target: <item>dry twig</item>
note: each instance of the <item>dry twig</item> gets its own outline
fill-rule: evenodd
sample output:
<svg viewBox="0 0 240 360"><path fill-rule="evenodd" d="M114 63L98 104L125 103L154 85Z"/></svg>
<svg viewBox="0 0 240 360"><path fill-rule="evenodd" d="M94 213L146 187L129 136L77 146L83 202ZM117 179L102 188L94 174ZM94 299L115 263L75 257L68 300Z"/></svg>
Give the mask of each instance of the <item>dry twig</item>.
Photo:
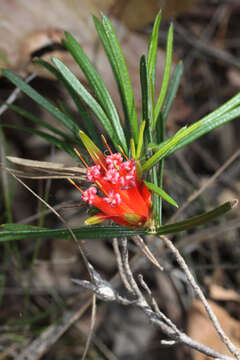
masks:
<svg viewBox="0 0 240 360"><path fill-rule="evenodd" d="M147 292L151 300L151 307L148 303L135 280L129 264L129 261L127 245L127 239L125 238L121 240L122 251L114 249L117 254L117 261L119 265L119 272L125 272L121 276L121 278L127 278L127 290L130 284L131 289L129 296L135 295L135 300L132 301L126 298L122 298L112 287L112 285L105 280L98 279L100 284L104 283L104 296L102 296L102 284L99 289L96 282L92 285L88 282L82 281L78 281L79 284L92 289L92 290L97 296L106 301L115 301L125 305L135 305L142 311L143 311L150 321L152 323L158 326L164 334L170 338L170 342L167 340L161 343L167 343L168 345L183 344L191 348L199 351L212 358L224 360L232 360L232 358L219 353L216 351L192 339L184 333L179 330L168 317L159 310L155 301L152 296L151 291L140 275L140 283ZM234 354L237 355L236 349L229 339L227 341L224 333L224 339L228 344ZM114 246L118 248L118 243L115 242ZM107 294L109 294L109 298L107 298ZM219 327L217 325L218 330L219 332ZM121 253L121 259L119 258Z"/></svg>
<svg viewBox="0 0 240 360"><path fill-rule="evenodd" d="M161 236L162 239L167 248L170 250L175 257L179 265L184 272L186 276L194 291L199 298L202 302L205 308L206 312L207 312L212 323L215 328L221 339L228 348L231 353L239 360L240 360L240 354L237 348L231 341L225 333L221 327L215 315L208 302L201 289L196 282L189 269L186 263L176 247L174 245L166 236Z"/></svg>

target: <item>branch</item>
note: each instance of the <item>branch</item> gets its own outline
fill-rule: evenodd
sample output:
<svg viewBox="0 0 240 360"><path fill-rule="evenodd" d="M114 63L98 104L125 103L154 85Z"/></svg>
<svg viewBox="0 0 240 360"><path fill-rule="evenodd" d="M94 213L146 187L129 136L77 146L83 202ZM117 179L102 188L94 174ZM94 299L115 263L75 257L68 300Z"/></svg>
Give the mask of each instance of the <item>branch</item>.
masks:
<svg viewBox="0 0 240 360"><path fill-rule="evenodd" d="M179 265L184 272L188 280L196 294L199 297L203 304L205 308L212 323L224 344L225 344L231 353L239 360L240 360L240 354L237 348L231 341L225 333L219 323L213 311L208 303L206 298L203 293L201 289L196 282L189 269L186 263L181 255L178 250L168 238L164 236L161 236L162 239L167 248L171 251L174 255Z"/></svg>
<svg viewBox="0 0 240 360"><path fill-rule="evenodd" d="M173 322L164 314L160 311L152 294L149 288L140 274L139 279L142 286L147 292L150 297L151 301L151 307L146 300L133 276L129 263L127 244L127 240L126 238L121 241L122 249L121 253L118 247L118 244L115 240L114 248L115 246L115 253L118 253L117 260L118 264L120 264L119 269L120 274L121 278L127 277L127 284L126 289L128 290L129 284L131 287L131 296L133 292L137 299L134 303L137 307L141 309L149 319L151 323L155 324L160 328L162 332L173 340L169 343L169 341L165 341L165 343L169 344L173 345L177 343L183 344L206 355L216 359L227 360L233 360L233 358L224 355L207 346L204 345L194 340L179 330Z"/></svg>

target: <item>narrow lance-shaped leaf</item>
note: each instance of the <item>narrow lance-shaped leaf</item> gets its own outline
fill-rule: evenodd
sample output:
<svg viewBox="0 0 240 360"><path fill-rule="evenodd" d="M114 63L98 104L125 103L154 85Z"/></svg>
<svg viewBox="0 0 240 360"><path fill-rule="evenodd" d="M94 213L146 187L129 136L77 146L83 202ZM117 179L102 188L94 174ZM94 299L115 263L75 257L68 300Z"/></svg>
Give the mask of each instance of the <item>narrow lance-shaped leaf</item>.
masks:
<svg viewBox="0 0 240 360"><path fill-rule="evenodd" d="M131 157L135 159L136 157L136 150L134 140L132 137L130 140L131 153Z"/></svg>
<svg viewBox="0 0 240 360"><path fill-rule="evenodd" d="M53 134L57 134L69 141L76 142L76 138L72 137L60 130L58 128L51 125L45 121L39 118L23 109L15 105L10 104L9 106L8 104L8 108L15 112L19 115L51 131Z"/></svg>
<svg viewBox="0 0 240 360"><path fill-rule="evenodd" d="M119 143L122 147L125 152L128 153L128 149L125 137L121 123L119 118L118 113L109 93L102 79L98 73L88 57L84 52L82 48L76 39L70 34L66 31L66 40L63 40L63 43L71 53L74 58L82 70L89 82L95 94L98 101L101 105L109 118L114 128L119 140Z"/></svg>
<svg viewBox="0 0 240 360"><path fill-rule="evenodd" d="M231 99L225 104L220 108L216 110L197 122L187 128L190 129L190 133L186 133L182 136L180 140L169 149L168 153L162 157L168 156L172 154L176 151L191 143L200 137L215 129L236 118L240 116L240 106L237 107L237 105L240 105L240 94L238 94L233 98ZM160 150L173 139L175 135L164 142L164 144L157 145L152 143L149 148L158 149ZM198 126L194 126L198 124Z"/></svg>
<svg viewBox="0 0 240 360"><path fill-rule="evenodd" d="M154 23L153 28L150 39L149 44L148 54L147 59L147 69L150 80L151 81L153 81L153 85L155 85L154 82L153 75L155 72L157 56L158 47L159 29L160 24L161 20L161 12L159 12L156 17Z"/></svg>
<svg viewBox="0 0 240 360"><path fill-rule="evenodd" d="M204 118L200 120L196 123L190 126L189 129L194 125L198 123L201 125L193 130L192 133L187 136L182 138L169 152L168 155L169 155L189 144L191 143L200 137L217 128L236 118L240 117L240 106L218 117L214 118Z"/></svg>
<svg viewBox="0 0 240 360"><path fill-rule="evenodd" d="M102 19L102 23L94 16L94 21L96 29L104 47L113 71L116 80L118 85L121 97L123 107L126 119L125 120L129 128L131 133L130 137L134 138L136 145L138 141L138 126L137 115L135 106L134 101L133 91L123 53L116 35L112 25L108 18L103 15Z"/></svg>
<svg viewBox="0 0 240 360"><path fill-rule="evenodd" d="M152 141L152 134L151 130L152 118L152 112L154 104L152 89L153 91L153 83L150 81L148 72L147 67L145 56L142 56L140 63L140 74L142 94L142 113L143 118L146 122L146 128L144 140L145 140L144 144L146 147L148 143ZM154 193L152 197L153 209L154 217L156 225L161 225L160 202L161 198ZM158 188L158 179L157 170L155 166L149 176L153 184ZM150 149L149 155L152 156L152 152Z"/></svg>
<svg viewBox="0 0 240 360"><path fill-rule="evenodd" d="M142 104L142 120L146 121L146 130L145 134L146 142L147 143L150 141L151 137L151 128L149 116L149 111L148 106L149 108L148 93L148 81L147 68L146 59L144 55L143 55L140 60L140 80L141 84Z"/></svg>
<svg viewBox="0 0 240 360"><path fill-rule="evenodd" d="M83 123L84 130L86 131L99 146L101 146L101 141L100 143L99 137L96 131L96 128L91 118L85 108L79 97L59 71L49 63L45 61L42 59L34 59L34 62L41 65L42 66L50 72L60 81L61 81L71 97L77 108L79 112L80 118ZM79 125L79 129L82 129L82 125L81 128Z"/></svg>
<svg viewBox="0 0 240 360"><path fill-rule="evenodd" d="M237 94L225 103L215 110L213 111L209 114L203 117L200 121L206 122L210 122L215 119L227 113L235 108L240 105L240 93Z"/></svg>
<svg viewBox="0 0 240 360"><path fill-rule="evenodd" d="M159 12L155 20L154 24L149 43L148 53L147 60L147 66L146 70L147 74L147 84L146 89L148 93L148 114L150 125L149 124L150 128L149 130L150 132L153 127L154 123L154 117L155 95L156 74L157 58L158 45L159 31L159 27L161 19L161 12Z"/></svg>
<svg viewBox="0 0 240 360"><path fill-rule="evenodd" d="M55 65L62 75L66 80L69 84L84 101L89 107L97 117L100 122L113 142L116 147L118 146L118 140L115 132L106 114L102 108L89 92L84 87L77 78L60 60L56 58L52 58L52 60Z"/></svg>
<svg viewBox="0 0 240 360"><path fill-rule="evenodd" d="M143 146L143 141L144 131L146 123L147 122L143 121L140 129L139 138L138 144L137 146L136 159L139 159L141 155Z"/></svg>
<svg viewBox="0 0 240 360"><path fill-rule="evenodd" d="M26 239L47 238L72 239L71 235L67 228L57 229L53 229L41 228L33 226L18 224L5 224L0 226L1 231L0 232L0 242L15 240ZM71 229L75 235L79 240L90 239L104 239L116 237L121 237L147 234L147 232L143 230L133 230L129 228L117 226L84 226Z"/></svg>
<svg viewBox="0 0 240 360"><path fill-rule="evenodd" d="M101 151L94 143L84 132L80 131L79 130L79 135L81 139L82 142L88 151L91 157L96 164L100 161L104 162L104 155Z"/></svg>
<svg viewBox="0 0 240 360"><path fill-rule="evenodd" d="M194 124L188 128L184 129L180 132L180 131L173 137L163 146L151 157L142 165L142 171L146 171L150 169L151 168L162 159L168 155L172 147L176 146L181 139L187 136L197 128L202 125L199 122Z"/></svg>
<svg viewBox="0 0 240 360"><path fill-rule="evenodd" d="M179 84L176 82L181 80L175 75L179 73L177 66L174 72L169 87L168 84L170 75L172 58L173 31L170 27L168 36L166 58L165 65L165 69L160 93L156 107L154 109L153 115L156 116L156 108L158 113L158 119L156 122L156 127L154 124L155 119L152 119L151 124L151 128L155 127L155 131L156 139L159 144L163 143L165 139L165 133L166 123L167 117L169 112ZM154 212L160 226L162 223L162 198L156 198L156 195L153 199L154 203ZM159 163L158 169L156 170L157 174L155 176L158 182L157 184L160 189L162 188L163 180L164 163L164 159L161 159ZM160 111L162 107L164 111Z"/></svg>
<svg viewBox="0 0 240 360"><path fill-rule="evenodd" d="M57 229L53 229L41 228L33 226L18 224L5 224L0 226L1 229L0 234L0 242L24 239L43 238L43 237L48 238L71 239L71 235L67 228ZM75 228L71 228L77 239L104 239L118 237L141 235L146 235L152 231L142 230L133 230L126 227L117 226L111 225L113 226L86 226ZM179 232L189 229L198 225L202 225L223 215L237 205L237 201L233 200L232 202L227 202L211 211L198 216L193 217L178 223L163 226L157 229L157 234L160 235Z"/></svg>
<svg viewBox="0 0 240 360"><path fill-rule="evenodd" d="M237 200L235 200L227 202L220 206L215 208L215 209L197 216L192 217L182 221L160 227L157 230L157 234L160 235L166 234L175 233L193 228L197 226L206 224L210 221L214 220L221 216L222 216L231 210L236 206L237 206L238 202Z"/></svg>
<svg viewBox="0 0 240 360"><path fill-rule="evenodd" d="M164 141L165 140L166 126L164 119L161 112L159 116L158 122L157 122L155 131L155 135L157 142L158 143L162 144ZM156 169L157 172L158 186L161 190L163 186L164 162L164 159L161 159L157 168ZM162 225L162 216L163 206L162 199L160 196L159 201L159 207L158 211L159 225Z"/></svg>
<svg viewBox="0 0 240 360"><path fill-rule="evenodd" d="M169 113L171 109L178 90L179 88L181 78L183 74L183 70L184 66L181 60L176 66L170 80L169 87L166 95L162 112L162 118L164 123L165 123L168 117Z"/></svg>
<svg viewBox="0 0 240 360"><path fill-rule="evenodd" d="M2 71L3 75L19 88L27 95L31 98L50 113L56 118L63 123L66 127L67 128L75 134L77 134L79 129L79 126L74 122L70 119L55 106L52 104L45 98L41 95L28 84L23 81L20 77L9 70L3 69Z"/></svg>
<svg viewBox="0 0 240 360"><path fill-rule="evenodd" d="M166 95L170 76L172 60L173 39L173 24L171 24L169 29L167 43L166 56L164 72L161 88L159 96L155 107L154 110L153 129L155 128L161 109Z"/></svg>
<svg viewBox="0 0 240 360"><path fill-rule="evenodd" d="M161 188L157 186L156 185L146 181L144 181L145 184L149 190L150 190L159 196L167 202L174 206L178 208L178 205L176 201L168 194Z"/></svg>

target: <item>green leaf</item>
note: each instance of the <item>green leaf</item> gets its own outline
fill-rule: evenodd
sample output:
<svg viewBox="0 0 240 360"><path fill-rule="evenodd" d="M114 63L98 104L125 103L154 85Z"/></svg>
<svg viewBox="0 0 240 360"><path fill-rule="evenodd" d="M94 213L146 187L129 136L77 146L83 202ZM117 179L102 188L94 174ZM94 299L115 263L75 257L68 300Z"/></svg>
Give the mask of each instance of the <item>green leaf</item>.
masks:
<svg viewBox="0 0 240 360"><path fill-rule="evenodd" d="M166 96L164 102L163 108L160 114L159 119L156 125L156 139L158 143L162 145L165 142L166 123L168 116L172 106L179 87L181 78L183 73L183 65L181 60L176 66L172 75L171 78ZM161 189L163 182L164 164L164 159L159 161L158 174L158 184ZM162 218L162 201L163 200L159 199L159 223L161 226Z"/></svg>
<svg viewBox="0 0 240 360"><path fill-rule="evenodd" d="M219 108L206 116L197 122L188 127L189 133L187 132L183 135L177 143L172 145L168 152L163 157L163 158L172 154L176 151L191 143L200 137L215 129L236 118L240 116L240 93L239 93ZM164 142L164 144L157 145L152 143L150 147L156 150L158 149L161 150L165 145L172 141L172 139L177 135L175 135Z"/></svg>
<svg viewBox="0 0 240 360"><path fill-rule="evenodd" d="M157 55L158 47L159 29L161 18L161 12L159 12L155 20L149 43L147 61L147 83L146 90L148 93L148 112L150 127L149 132L153 127L154 108L155 104L155 93L156 77Z"/></svg>
<svg viewBox="0 0 240 360"><path fill-rule="evenodd" d="M181 140L186 137L202 125L198 122L187 128L182 129L169 140L165 142L165 144L151 157L142 165L142 171L146 171L150 169L151 168L162 159L166 157L170 153L171 149L175 147L180 141Z"/></svg>
<svg viewBox="0 0 240 360"><path fill-rule="evenodd" d="M200 121L208 122L213 120L218 117L226 113L240 105L240 92L233 97L221 106L209 114L203 117Z"/></svg>
<svg viewBox="0 0 240 360"><path fill-rule="evenodd" d="M140 129L139 135L139 139L137 147L136 158L137 159L139 159L141 155L143 146L143 139L145 126L146 122L144 121L143 121Z"/></svg>
<svg viewBox="0 0 240 360"><path fill-rule="evenodd" d="M134 140L132 137L130 140L131 153L131 157L135 159L136 157L136 150Z"/></svg>
<svg viewBox="0 0 240 360"><path fill-rule="evenodd" d="M16 87L20 88L22 92L23 92L40 105L50 113L57 119L62 122L65 126L67 128L75 134L77 135L79 128L79 126L74 122L70 119L55 106L52 104L29 85L23 81L20 77L9 70L3 69L2 71L3 75L11 81Z"/></svg>
<svg viewBox="0 0 240 360"><path fill-rule="evenodd" d="M173 39L173 24L171 24L169 29L167 43L166 56L164 72L161 88L160 92L154 111L153 129L155 128L161 109L167 92L170 75L171 69L172 59Z"/></svg>
<svg viewBox="0 0 240 360"><path fill-rule="evenodd" d="M63 83L66 89L73 100L80 114L80 117L83 122L84 129L99 146L101 146L101 141L99 140L99 136L96 131L96 129L92 120L85 108L79 97L66 80L58 70L49 63L45 61L42 59L34 59L34 62L41 65L42 66L54 75L57 79ZM80 130L80 125L79 128Z"/></svg>
<svg viewBox="0 0 240 360"><path fill-rule="evenodd" d="M198 123L202 125L197 128L193 129L194 130L190 134L185 137L184 137L169 151L168 155L170 155L176 151L193 142L200 137L215 129L240 116L240 106L218 117L217 116L213 118L212 117L212 116L207 117L200 120L196 123L192 125L187 129L189 129L193 126Z"/></svg>
<svg viewBox="0 0 240 360"><path fill-rule="evenodd" d="M72 141L74 144L76 141L77 143L76 138L70 136L65 133L57 128L47 123L46 121L42 120L36 116L19 107L15 105L10 105L12 104L8 105L8 108L15 112L19 115L41 126L49 130L55 134L57 134L69 141Z"/></svg>
<svg viewBox="0 0 240 360"><path fill-rule="evenodd" d="M0 234L0 242L24 239L48 238L71 239L71 235L66 228L58 229L50 229L33 226L18 224L4 224L0 226L1 229ZM112 225L114 226L84 226L71 229L79 240L90 239L104 239L116 237L120 237L140 235L146 235L150 232L142 230L134 230L124 227ZM160 227L156 230L158 235L173 233L189 229L196 226L204 224L221 216L236 206L237 202L238 201L234 200L230 202L227 202L211 211L198 216L193 217L183 221Z"/></svg>
<svg viewBox="0 0 240 360"><path fill-rule="evenodd" d="M183 74L183 69L184 67L182 61L180 61L176 66L172 75L167 93L165 99L163 108L162 113L162 117L164 124L165 124L172 106L179 87L181 78Z"/></svg>
<svg viewBox="0 0 240 360"><path fill-rule="evenodd" d="M152 83L153 80L153 85L155 85L153 79L153 75L155 72L157 56L158 44L159 32L159 28L161 20L161 10L157 15L154 23L153 28L149 42L149 46L147 60L147 69L149 78Z"/></svg>
<svg viewBox="0 0 240 360"><path fill-rule="evenodd" d="M143 119L146 120L147 127L145 133L145 146L152 141L151 123L152 117L152 110L154 105L154 101L153 96L154 88L152 80L150 81L147 69L146 61L144 56L142 56L140 62L140 74L142 94L142 109ZM160 200L159 196L154 193L152 197L153 209L155 223L158 225L161 225L161 215ZM158 180L157 169L154 167L149 175L153 184L158 187ZM150 156L152 155L152 151L150 149Z"/></svg>
<svg viewBox="0 0 240 360"><path fill-rule="evenodd" d="M163 199L172 205L178 208L178 205L176 201L161 188L152 183L145 181L144 182L145 184L149 190L155 193Z"/></svg>
<svg viewBox="0 0 240 360"><path fill-rule="evenodd" d="M3 229L0 232L0 242L24 239L49 238L72 239L71 235L66 228L58 229L53 229L41 228L36 226L32 226L19 224L5 224L0 226ZM116 237L121 237L147 234L147 232L142 230L132 230L128 228L124 227L116 226L81 226L83 227L72 228L73 232L79 240L90 239L104 239Z"/></svg>
<svg viewBox="0 0 240 360"><path fill-rule="evenodd" d="M87 78L91 86L95 93L96 97L110 120L114 128L119 140L119 142L125 152L128 153L128 149L125 137L121 123L119 118L118 113L109 93L102 79L98 73L88 57L84 52L82 48L75 38L67 32L65 34L67 40L63 40L63 44L65 45L72 55L80 67Z"/></svg>
<svg viewBox="0 0 240 360"><path fill-rule="evenodd" d="M156 125L155 134L156 139L158 143L162 144L164 142L165 138L166 128L166 124L164 120L161 111L158 121ZM153 171L156 168L156 172L157 172L156 176L158 181L156 185L161 189L163 188L163 184L164 164L164 159L160 159L158 166L159 167L154 167ZM162 214L163 206L162 199L160 196L158 199L158 208L157 212L158 216L158 220L159 226L162 225Z"/></svg>
<svg viewBox="0 0 240 360"><path fill-rule="evenodd" d="M149 121L148 108L148 83L146 59L144 55L143 55L140 60L140 80L141 84L142 102L142 120L146 122L147 131L148 143L150 138L150 133L149 133L151 130Z"/></svg>
<svg viewBox="0 0 240 360"><path fill-rule="evenodd" d="M95 164L102 163L104 163L104 155L102 152L95 144L91 139L91 138L87 136L84 132L80 131L79 132L79 136L84 146L87 150L88 152Z"/></svg>
<svg viewBox="0 0 240 360"><path fill-rule="evenodd" d="M174 233L190 229L200 225L206 224L208 222L214 220L219 217L225 214L236 206L238 202L237 200L235 200L227 202L220 206L215 208L215 209L200 215L189 218L180 222L178 222L157 228L157 234L160 235Z"/></svg>
<svg viewBox="0 0 240 360"><path fill-rule="evenodd" d="M136 145L138 141L138 125L136 109L135 107L132 87L124 57L116 35L112 25L110 21L107 17L103 15L102 19L102 23L95 17L93 17L96 29L104 47L113 71L116 81L118 85L121 97L123 108L125 115L125 121L130 130L129 136L134 138Z"/></svg>
<svg viewBox="0 0 240 360"><path fill-rule="evenodd" d="M113 142L117 149L118 141L117 136L106 114L102 108L89 92L85 88L80 82L77 78L60 60L56 58L51 58L54 64L68 83L74 90L83 100L89 107L97 117L100 122Z"/></svg>

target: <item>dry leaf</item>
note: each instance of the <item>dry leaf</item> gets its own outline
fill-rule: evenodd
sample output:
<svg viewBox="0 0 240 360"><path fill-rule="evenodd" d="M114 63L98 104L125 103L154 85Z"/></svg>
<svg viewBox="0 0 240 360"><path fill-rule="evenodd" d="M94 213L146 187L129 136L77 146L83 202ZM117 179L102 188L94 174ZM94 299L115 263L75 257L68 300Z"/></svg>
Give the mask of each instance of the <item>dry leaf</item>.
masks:
<svg viewBox="0 0 240 360"><path fill-rule="evenodd" d="M60 48L54 49L56 44L59 44L64 30L67 30L78 36L82 44L94 44L97 37L91 18L91 14L99 15L100 11L107 12L110 6L112 6L113 0L90 1L78 0L51 0L47 1L11 0L1 0L0 5L1 18L0 27L1 38L0 49L0 63L1 67L6 67L25 72L35 69L30 63L31 59L35 53L43 51L46 59L47 53L58 56L65 62L70 65L74 63L69 54Z"/></svg>
<svg viewBox="0 0 240 360"><path fill-rule="evenodd" d="M24 178L35 178L33 179L53 178L57 179L69 177L77 179L85 179L86 169L79 167L68 167L60 163L39 161L26 159L21 158L17 157L8 156L7 159L11 162L21 167L25 167L23 171L22 170L8 169L12 172L18 176Z"/></svg>
<svg viewBox="0 0 240 360"><path fill-rule="evenodd" d="M92 61L103 78L109 90L115 104L121 109L118 90L109 64L105 53L102 46L95 46L100 43L90 15L95 14L99 16L100 10L108 13L108 11L113 4L113 0L96 1L70 0L72 1L58 0L30 2L26 0L19 1L15 0L9 1L5 0L0 3L1 18L5 20L0 23L1 42L0 47L0 63L1 67L9 68L21 75L25 75L32 71L36 71L42 76L52 78L48 72L37 64L33 64L31 61L34 56L40 56L49 61L52 55L56 56L61 59L82 82L86 81L79 67L73 59L71 55L61 47L60 42L63 35L63 29L71 32L79 41L84 50ZM126 26L118 21L113 22L114 26L124 53L132 82L135 95L135 102L138 110L141 106L141 96L139 76L139 60L143 53L146 53L148 45L147 38L141 35L130 32ZM163 50L159 58L158 71L158 79L162 78L165 60L165 56Z"/></svg>
<svg viewBox="0 0 240 360"><path fill-rule="evenodd" d="M189 336L195 340L216 350L217 351L226 355L231 355L227 348L221 340L214 327L209 319L208 315L205 310L203 304L199 300L195 300L193 303L188 315L188 321L187 332ZM212 309L217 317L219 322L226 333L235 345L239 347L240 345L240 322L231 317L223 308L211 301L208 301ZM193 351L193 360L207 360L211 358L197 351Z"/></svg>

